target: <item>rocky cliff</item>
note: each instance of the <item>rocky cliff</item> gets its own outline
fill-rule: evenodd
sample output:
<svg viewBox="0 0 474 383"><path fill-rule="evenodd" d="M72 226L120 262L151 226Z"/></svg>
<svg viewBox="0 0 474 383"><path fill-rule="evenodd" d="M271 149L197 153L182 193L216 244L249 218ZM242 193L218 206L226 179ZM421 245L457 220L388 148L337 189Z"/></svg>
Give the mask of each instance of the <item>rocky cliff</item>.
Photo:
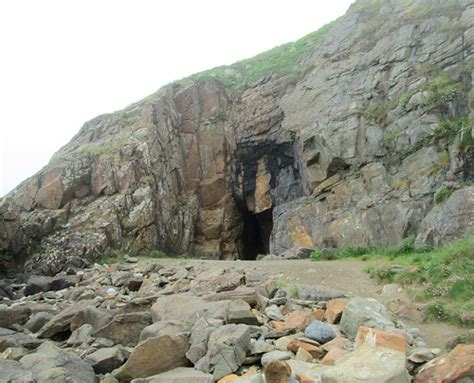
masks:
<svg viewBox="0 0 474 383"><path fill-rule="evenodd" d="M216 68L161 88L157 93L121 111L98 117L84 124L79 133L52 158L49 164L5 197L0 210L0 266L4 270L28 258L28 264L49 275L120 250L136 254L158 249L170 254L187 253L206 258L253 259L260 253L280 253L294 246L315 248L362 244L389 245L416 234L418 243L438 244L474 230L474 162L473 138L474 96L474 0L358 0L351 6L346 15L305 38L227 67Z"/></svg>

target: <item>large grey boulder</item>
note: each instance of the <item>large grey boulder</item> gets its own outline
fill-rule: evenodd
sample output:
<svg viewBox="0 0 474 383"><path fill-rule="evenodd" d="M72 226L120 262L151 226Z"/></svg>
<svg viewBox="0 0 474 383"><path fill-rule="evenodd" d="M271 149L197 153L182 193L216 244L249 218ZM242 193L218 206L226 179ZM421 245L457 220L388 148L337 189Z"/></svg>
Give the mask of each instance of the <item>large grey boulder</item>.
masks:
<svg viewBox="0 0 474 383"><path fill-rule="evenodd" d="M0 358L0 382L36 382L37 378L36 374L23 368L19 362Z"/></svg>
<svg viewBox="0 0 474 383"><path fill-rule="evenodd" d="M191 329L190 342L190 347L186 355L189 360L194 364L195 364L202 358L206 355L207 351L208 340L210 335L216 328L203 318L200 318Z"/></svg>
<svg viewBox="0 0 474 383"><path fill-rule="evenodd" d="M7 328L12 328L12 326L20 324L24 324L29 318L31 314L31 309L27 307L23 306L18 306L16 307L0 307L0 327Z"/></svg>
<svg viewBox="0 0 474 383"><path fill-rule="evenodd" d="M135 378L145 378L157 374L171 370L178 367L184 367L189 365L185 355L189 347L188 339L183 336L168 336L166 335L154 338L149 338L137 345L124 365L114 373L115 377L121 381L129 381Z"/></svg>
<svg viewBox="0 0 474 383"><path fill-rule="evenodd" d="M179 367L172 370L146 378L142 379L141 378L132 380L132 383L214 383L213 375L209 374L196 370L193 368Z"/></svg>
<svg viewBox="0 0 474 383"><path fill-rule="evenodd" d="M212 373L215 380L217 380L236 371L242 365L245 360L247 352L250 346L250 328L245 325L231 325L220 326L217 330L213 331L209 338L206 356L198 364L201 370L207 372Z"/></svg>
<svg viewBox="0 0 474 383"><path fill-rule="evenodd" d="M41 329L44 325L52 319L54 315L50 313L46 312L38 312L30 317L28 321L25 323L24 327L31 331L31 332L35 333Z"/></svg>
<svg viewBox="0 0 474 383"><path fill-rule="evenodd" d="M430 245L438 246L439 245L467 235L474 234L474 186L457 190L445 201L435 206L426 216L423 220L415 243L417 246Z"/></svg>
<svg viewBox="0 0 474 383"><path fill-rule="evenodd" d="M32 275L33 276L30 276L25 287L24 294L27 296L35 294L41 292L45 292L51 290L51 285L53 278L51 278L53 277Z"/></svg>
<svg viewBox="0 0 474 383"><path fill-rule="evenodd" d="M94 371L90 365L84 361L78 356L62 349L49 342L46 342L38 348L36 352L25 356L20 359L21 366L26 369L31 371L37 375L37 383L61 383L65 382L96 383L97 381Z"/></svg>
<svg viewBox="0 0 474 383"><path fill-rule="evenodd" d="M389 330L394 329L394 325L387 312L384 305L380 303L376 300L371 298L367 298L355 297L350 300L343 313L340 324L341 331L350 339L354 339L357 334L359 327L362 326L391 331Z"/></svg>

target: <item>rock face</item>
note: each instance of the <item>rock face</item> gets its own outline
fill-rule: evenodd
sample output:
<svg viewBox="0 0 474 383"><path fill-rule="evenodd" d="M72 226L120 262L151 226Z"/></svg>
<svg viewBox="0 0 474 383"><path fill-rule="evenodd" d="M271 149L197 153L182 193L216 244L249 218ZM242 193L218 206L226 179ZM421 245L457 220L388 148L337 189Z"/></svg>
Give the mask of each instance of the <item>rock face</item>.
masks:
<svg viewBox="0 0 474 383"><path fill-rule="evenodd" d="M244 70L237 64L178 82L121 111L100 116L84 124L78 134L54 156L48 165L5 197L0 209L0 267L5 272L31 254L28 266L47 275L72 267L81 267L105 254L120 250L133 254L159 249L169 254L191 253L204 258L249 259L268 252L279 254L297 247L309 248L364 244L388 245L398 243L405 237L418 234L419 243L439 243L462 234L463 213L457 211L463 191L455 192L442 209L449 211L439 226L440 207L432 213L434 192L447 183L461 187L464 181L472 181L474 162L472 128L467 119L473 116L473 82L472 69L474 34L471 0L423 0L404 2L358 0L345 15L323 30L302 53L291 69L268 71L249 82L242 81L251 71L260 72L259 60L250 60ZM462 212L474 211L473 199L463 199Z"/></svg>

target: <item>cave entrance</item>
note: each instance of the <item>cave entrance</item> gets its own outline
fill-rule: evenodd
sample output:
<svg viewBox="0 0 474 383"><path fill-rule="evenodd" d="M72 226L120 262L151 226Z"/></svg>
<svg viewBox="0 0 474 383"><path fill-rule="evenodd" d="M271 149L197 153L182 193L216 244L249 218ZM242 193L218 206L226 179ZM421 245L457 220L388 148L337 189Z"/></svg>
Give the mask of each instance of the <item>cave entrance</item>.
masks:
<svg viewBox="0 0 474 383"><path fill-rule="evenodd" d="M246 260L255 260L259 254L269 254L270 237L273 227L273 220L272 209L268 209L260 213L253 213L246 208L244 208L242 212L243 224L243 228L241 240L242 240L242 255L241 259Z"/></svg>

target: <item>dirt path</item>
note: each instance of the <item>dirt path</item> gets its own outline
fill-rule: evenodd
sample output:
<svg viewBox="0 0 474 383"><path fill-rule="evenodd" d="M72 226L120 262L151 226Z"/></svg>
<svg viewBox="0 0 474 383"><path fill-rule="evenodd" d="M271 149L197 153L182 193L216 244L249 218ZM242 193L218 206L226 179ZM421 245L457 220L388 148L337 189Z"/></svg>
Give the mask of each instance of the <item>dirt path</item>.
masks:
<svg viewBox="0 0 474 383"><path fill-rule="evenodd" d="M168 259L150 260L145 261L159 263L164 266L183 265L192 265L211 272L224 268L235 269L241 269L258 272L288 283L299 283L319 285L325 287L344 291L350 295L374 298L382 302L388 307L390 303L395 301L399 297L381 297L382 285L377 284L374 280L370 279L367 273L363 271L369 262L347 260L314 262L309 260L263 261L225 261L183 260L167 258ZM426 343L431 347L443 348L450 334L463 332L463 329L443 323L423 323L413 320L402 319L408 326L420 328L425 336ZM393 313L394 319L398 319Z"/></svg>

